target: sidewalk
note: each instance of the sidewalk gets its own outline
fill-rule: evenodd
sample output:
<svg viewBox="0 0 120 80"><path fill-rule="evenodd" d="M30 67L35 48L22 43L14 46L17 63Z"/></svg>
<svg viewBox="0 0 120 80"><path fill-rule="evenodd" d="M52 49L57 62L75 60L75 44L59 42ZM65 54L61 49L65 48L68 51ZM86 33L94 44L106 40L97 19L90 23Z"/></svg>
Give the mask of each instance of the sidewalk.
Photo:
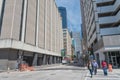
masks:
<svg viewBox="0 0 120 80"><path fill-rule="evenodd" d="M54 68L59 66L63 64L52 64L50 65L44 65L38 66L34 66L36 72L37 71L45 69Z"/></svg>
<svg viewBox="0 0 120 80"><path fill-rule="evenodd" d="M38 66L34 66L35 71L41 70L44 69L53 68L57 66L60 66L62 64L52 64L50 65L44 65ZM14 70L9 70L9 72L15 72L19 70L12 69ZM8 70L0 70L0 73L4 72L8 72ZM23 72L24 72L24 71L23 70Z"/></svg>

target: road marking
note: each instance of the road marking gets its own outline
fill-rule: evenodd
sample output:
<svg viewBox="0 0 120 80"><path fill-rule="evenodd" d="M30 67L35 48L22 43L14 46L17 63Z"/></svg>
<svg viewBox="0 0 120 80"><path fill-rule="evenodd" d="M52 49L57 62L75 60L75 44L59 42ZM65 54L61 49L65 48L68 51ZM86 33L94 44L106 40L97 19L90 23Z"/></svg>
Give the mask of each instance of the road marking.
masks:
<svg viewBox="0 0 120 80"><path fill-rule="evenodd" d="M88 78L89 73L88 71L86 77L85 75L85 80L89 79Z"/></svg>

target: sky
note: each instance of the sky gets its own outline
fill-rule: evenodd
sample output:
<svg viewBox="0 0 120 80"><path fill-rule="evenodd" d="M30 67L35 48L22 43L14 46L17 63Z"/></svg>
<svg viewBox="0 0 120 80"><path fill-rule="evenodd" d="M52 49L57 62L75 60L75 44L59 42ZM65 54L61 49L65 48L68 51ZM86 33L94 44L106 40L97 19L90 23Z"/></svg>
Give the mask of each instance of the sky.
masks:
<svg viewBox="0 0 120 80"><path fill-rule="evenodd" d="M56 0L56 3L59 8L61 6L66 8L67 12L67 23L69 31L72 30L74 32L80 32L81 30L81 19L80 15L81 17L80 8L80 0Z"/></svg>

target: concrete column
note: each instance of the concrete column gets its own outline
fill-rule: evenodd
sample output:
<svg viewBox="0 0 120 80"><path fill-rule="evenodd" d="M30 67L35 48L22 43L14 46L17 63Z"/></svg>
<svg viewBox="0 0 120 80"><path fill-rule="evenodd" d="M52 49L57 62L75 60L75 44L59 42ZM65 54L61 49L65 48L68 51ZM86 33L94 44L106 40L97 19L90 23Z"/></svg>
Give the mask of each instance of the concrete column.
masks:
<svg viewBox="0 0 120 80"><path fill-rule="evenodd" d="M46 55L43 55L43 65L47 64L46 63Z"/></svg>
<svg viewBox="0 0 120 80"><path fill-rule="evenodd" d="M48 56L48 64L51 64L50 57L52 56Z"/></svg>
<svg viewBox="0 0 120 80"><path fill-rule="evenodd" d="M23 51L19 51L18 54L18 63L21 63L23 60Z"/></svg>
<svg viewBox="0 0 120 80"><path fill-rule="evenodd" d="M32 65L35 66L37 66L38 54L36 53L35 52L34 56Z"/></svg>
<svg viewBox="0 0 120 80"><path fill-rule="evenodd" d="M49 57L50 56L46 55L46 63L48 66L49 62Z"/></svg>
<svg viewBox="0 0 120 80"><path fill-rule="evenodd" d="M52 61L52 56L50 56L50 64L54 63Z"/></svg>
<svg viewBox="0 0 120 80"><path fill-rule="evenodd" d="M54 56L52 56L52 62L54 65Z"/></svg>
<svg viewBox="0 0 120 80"><path fill-rule="evenodd" d="M58 63L60 63L60 57L58 57Z"/></svg>
<svg viewBox="0 0 120 80"><path fill-rule="evenodd" d="M60 63L62 63L62 57L60 57Z"/></svg>
<svg viewBox="0 0 120 80"><path fill-rule="evenodd" d="M56 64L56 57L54 57L54 64Z"/></svg>
<svg viewBox="0 0 120 80"><path fill-rule="evenodd" d="M58 63L58 57L56 57L56 63Z"/></svg>

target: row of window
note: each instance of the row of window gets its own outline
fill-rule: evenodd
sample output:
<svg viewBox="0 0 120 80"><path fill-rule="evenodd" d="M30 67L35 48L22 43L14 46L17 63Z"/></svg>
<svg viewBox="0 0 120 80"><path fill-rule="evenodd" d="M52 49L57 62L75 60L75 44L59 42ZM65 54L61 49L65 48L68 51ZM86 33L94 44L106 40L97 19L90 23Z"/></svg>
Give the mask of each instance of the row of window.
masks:
<svg viewBox="0 0 120 80"><path fill-rule="evenodd" d="M113 5L114 4L116 0L112 0L112 1L105 2L97 3L97 7L104 6Z"/></svg>

